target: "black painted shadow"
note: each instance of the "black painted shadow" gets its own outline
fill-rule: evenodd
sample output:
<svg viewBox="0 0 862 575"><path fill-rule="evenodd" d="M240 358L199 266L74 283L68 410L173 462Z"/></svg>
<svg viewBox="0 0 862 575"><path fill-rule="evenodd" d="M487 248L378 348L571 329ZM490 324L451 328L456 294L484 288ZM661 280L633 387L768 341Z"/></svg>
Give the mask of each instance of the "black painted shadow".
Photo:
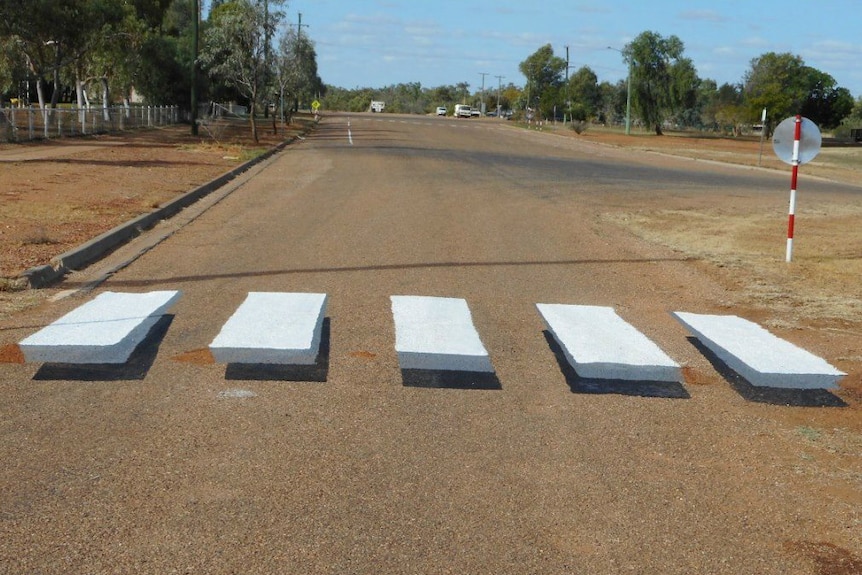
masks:
<svg viewBox="0 0 862 575"><path fill-rule="evenodd" d="M566 358L562 349L551 333L545 329L543 333L563 375L572 392L580 394L614 394L641 397L679 399L689 399L691 396L682 383L661 381L618 380L584 378L578 375Z"/></svg>
<svg viewBox="0 0 862 575"><path fill-rule="evenodd" d="M730 385L738 394L748 401L753 402L796 407L848 407L847 403L839 397L825 389L803 389L755 386L729 366L694 336L687 338L690 343L708 360L713 367Z"/></svg>
<svg viewBox="0 0 862 575"><path fill-rule="evenodd" d="M225 379L230 380L275 381L310 382L326 382L328 377L330 350L330 318L324 318L321 330L321 341L318 355L314 364L303 365L297 364L234 363L228 364L226 368Z"/></svg>
<svg viewBox="0 0 862 575"><path fill-rule="evenodd" d="M401 369L402 379L404 387L474 390L501 390L502 386L496 374L491 372L479 372L421 369Z"/></svg>
<svg viewBox="0 0 862 575"><path fill-rule="evenodd" d="M130 356L126 363L120 364L83 364L52 362L43 364L32 378L41 381L58 380L85 381L124 381L143 380L151 367L157 355L160 344L173 320L173 315L167 314L161 316Z"/></svg>

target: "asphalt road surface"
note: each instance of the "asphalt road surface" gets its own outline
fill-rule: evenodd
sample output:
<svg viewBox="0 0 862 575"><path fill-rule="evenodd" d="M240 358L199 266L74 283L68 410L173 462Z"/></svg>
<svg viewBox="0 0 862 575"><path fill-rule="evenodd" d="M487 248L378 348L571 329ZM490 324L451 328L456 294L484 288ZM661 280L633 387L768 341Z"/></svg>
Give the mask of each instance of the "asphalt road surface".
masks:
<svg viewBox="0 0 862 575"><path fill-rule="evenodd" d="M113 255L117 271L94 291L181 290L183 295L136 366L96 374L33 364L0 364L0 573L280 573L309 574L818 573L811 544L851 549L859 542L859 513L844 495L823 496L827 480L797 473L798 439L772 415L787 407L748 402L722 378L668 312L714 312L725 296L693 260L642 242L596 217L604 211L668 203L683 205L785 191L787 176L689 161L626 156L623 152L514 128L498 122L360 114L328 116L310 137L272 159L185 225L172 224L171 236L127 263L128 250ZM326 381L282 381L263 370L236 373L206 360L205 348L250 291L316 292L329 294ZM579 387L561 366L535 307L538 302L610 305L685 368L686 382L674 391L631 386ZM464 297L496 371L500 389L433 388L405 385L395 351L389 295ZM0 343L16 342L92 297L89 292L62 299L5 323ZM86 272L72 277L64 287L78 288L88 280ZM840 186L812 183L808 192L843 190ZM147 236L126 249L141 252Z"/></svg>

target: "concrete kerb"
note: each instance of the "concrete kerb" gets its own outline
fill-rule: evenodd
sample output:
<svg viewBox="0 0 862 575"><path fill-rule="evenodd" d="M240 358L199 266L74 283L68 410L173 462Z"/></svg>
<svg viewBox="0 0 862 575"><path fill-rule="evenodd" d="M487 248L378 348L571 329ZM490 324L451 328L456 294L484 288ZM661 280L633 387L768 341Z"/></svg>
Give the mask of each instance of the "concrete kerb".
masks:
<svg viewBox="0 0 862 575"><path fill-rule="evenodd" d="M212 192L218 189L252 167L277 153L299 138L295 137L280 143L264 153L246 162L213 180L194 189L148 213L137 217L114 228L52 259L50 265L43 265L31 268L23 272L21 276L29 288L34 289L48 287L60 280L71 271L78 270L99 260L117 248L154 226L160 221L168 219Z"/></svg>

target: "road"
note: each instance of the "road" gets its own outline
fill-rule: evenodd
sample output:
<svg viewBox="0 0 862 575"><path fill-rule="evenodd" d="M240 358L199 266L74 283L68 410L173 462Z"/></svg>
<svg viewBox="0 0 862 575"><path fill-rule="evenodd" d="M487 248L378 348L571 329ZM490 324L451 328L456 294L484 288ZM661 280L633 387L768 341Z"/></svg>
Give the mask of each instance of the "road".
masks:
<svg viewBox="0 0 862 575"><path fill-rule="evenodd" d="M670 316L670 311L715 312L726 295L695 261L641 241L597 217L606 210L632 210L662 202L691 205L738 197L758 201L764 190L787 187L782 175L681 160L626 157L623 152L513 128L496 122L361 114L328 116L314 133L264 165L231 193L111 276L96 291L181 290L183 294L141 372L91 380L32 364L0 364L0 496L0 573L476 573L722 573L813 574L835 557L858 562L860 515L852 480L802 467L803 440L784 415L801 409L748 402L728 385ZM686 368L685 398L636 393L587 393L571 387L543 331L535 303L573 303L611 306ZM329 355L325 382L270 381L247 373L237 380L203 351L250 290L328 293ZM441 389L404 386L395 350L389 295L464 297L494 366L501 390ZM91 297L86 294L58 300L2 326L2 344L18 341ZM83 284L84 274L67 281L67 288ZM842 188L822 183L824 193Z"/></svg>

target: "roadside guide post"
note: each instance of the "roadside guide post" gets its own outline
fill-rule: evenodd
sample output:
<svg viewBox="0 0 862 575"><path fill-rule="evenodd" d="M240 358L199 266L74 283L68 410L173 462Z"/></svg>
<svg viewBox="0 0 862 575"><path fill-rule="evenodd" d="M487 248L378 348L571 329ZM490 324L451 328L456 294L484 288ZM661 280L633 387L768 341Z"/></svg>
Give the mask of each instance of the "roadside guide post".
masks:
<svg viewBox="0 0 862 575"><path fill-rule="evenodd" d="M810 120L799 115L782 120L775 131L773 138L773 147L776 154L782 161L791 165L792 170L786 255L786 262L792 261L797 186L798 166L812 160L819 153L822 141L822 137L819 128Z"/></svg>

